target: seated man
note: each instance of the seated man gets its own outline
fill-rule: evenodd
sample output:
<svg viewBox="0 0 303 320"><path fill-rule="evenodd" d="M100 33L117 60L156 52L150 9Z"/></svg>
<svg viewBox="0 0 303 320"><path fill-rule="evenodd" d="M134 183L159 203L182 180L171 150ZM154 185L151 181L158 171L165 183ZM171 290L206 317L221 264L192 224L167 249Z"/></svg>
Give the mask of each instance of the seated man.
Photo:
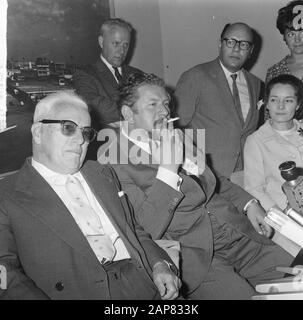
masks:
<svg viewBox="0 0 303 320"><path fill-rule="evenodd" d="M0 264L7 272L7 288L0 287L0 299L160 299L174 299L178 296L179 279L170 269L173 265L168 255L153 242L148 234L134 221L126 199L117 189L118 182L113 174L112 169L90 161L82 166L89 142L94 138L95 132L90 126L91 121L86 103L73 93L61 92L49 96L40 101L36 107L32 129L33 157L28 159L18 173L1 180L0 188Z"/></svg>
<svg viewBox="0 0 303 320"><path fill-rule="evenodd" d="M126 192L134 208L135 216L140 225L156 239L171 239L181 242L181 256L180 260L181 278L184 285L182 289L185 296L194 299L248 299L255 294L254 286L260 282L284 276L275 270L275 266L289 266L293 259L289 254L265 237L270 235L270 228L264 221L265 211L248 193L222 176L217 181L211 170L206 166L202 175L203 165L197 168L196 176L192 177L192 170L189 176L184 169L184 164L192 161L185 160L183 166L183 148L181 131L173 128L172 122L168 122L170 97L166 91L162 80L153 75L132 75L121 91L120 108L125 120L115 142L112 132L105 131L99 136L100 140L109 134L110 140L98 150L98 162L110 161L119 178L124 192ZM173 149L176 160L169 162L166 156ZM120 146L115 145L119 140Z"/></svg>

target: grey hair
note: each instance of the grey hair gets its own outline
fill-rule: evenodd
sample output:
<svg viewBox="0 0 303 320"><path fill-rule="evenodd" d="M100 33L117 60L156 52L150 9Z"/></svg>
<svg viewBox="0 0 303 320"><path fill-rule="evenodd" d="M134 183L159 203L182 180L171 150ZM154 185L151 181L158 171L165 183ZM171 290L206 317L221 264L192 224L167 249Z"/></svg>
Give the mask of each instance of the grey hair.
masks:
<svg viewBox="0 0 303 320"><path fill-rule="evenodd" d="M102 23L100 30L100 35L103 36L105 31L113 29L118 27L126 29L131 35L133 28L131 25L131 24L124 20L119 18L112 18L114 19L109 19Z"/></svg>
<svg viewBox="0 0 303 320"><path fill-rule="evenodd" d="M47 96L41 100L39 102L36 106L34 114L34 122L36 122L44 119L48 117L52 112L54 108L58 106L71 105L76 105L82 107L86 110L88 110L88 107L85 101L75 93L72 91L60 91L55 93L54 93Z"/></svg>

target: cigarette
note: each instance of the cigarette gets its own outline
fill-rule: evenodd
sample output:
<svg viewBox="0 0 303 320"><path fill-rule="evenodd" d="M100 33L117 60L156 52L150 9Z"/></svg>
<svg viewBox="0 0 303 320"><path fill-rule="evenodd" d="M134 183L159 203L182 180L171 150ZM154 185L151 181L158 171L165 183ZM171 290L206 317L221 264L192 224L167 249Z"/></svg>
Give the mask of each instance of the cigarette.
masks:
<svg viewBox="0 0 303 320"><path fill-rule="evenodd" d="M170 118L167 122L167 123L172 122L180 119L178 118L180 117L176 117L174 118Z"/></svg>

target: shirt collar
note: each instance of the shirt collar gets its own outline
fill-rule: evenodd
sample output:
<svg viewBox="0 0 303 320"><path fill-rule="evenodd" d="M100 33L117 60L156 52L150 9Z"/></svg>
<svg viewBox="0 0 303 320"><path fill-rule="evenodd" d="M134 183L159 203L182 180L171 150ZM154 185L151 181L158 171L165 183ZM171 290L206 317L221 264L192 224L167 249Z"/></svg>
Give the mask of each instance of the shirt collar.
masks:
<svg viewBox="0 0 303 320"><path fill-rule="evenodd" d="M68 176L68 174L61 174L54 171L50 169L41 163L37 161L32 158L31 161L32 166L36 169L41 176L51 185L64 185ZM73 174L74 177L75 175L78 179L83 180L83 178L79 170L77 173Z"/></svg>
<svg viewBox="0 0 303 320"><path fill-rule="evenodd" d="M128 140L132 142L136 145L141 149L145 151L146 153L151 154L151 152L150 147L148 142L145 142L139 141L129 136L125 131L123 127L123 124L121 127L121 133L126 137L127 137Z"/></svg>
<svg viewBox="0 0 303 320"><path fill-rule="evenodd" d="M110 72L114 72L113 66L104 58L102 54L100 56L101 59L104 63L109 69L110 70L112 71ZM119 71L121 75L122 72L122 68L120 67L118 67L118 71Z"/></svg>
<svg viewBox="0 0 303 320"><path fill-rule="evenodd" d="M227 79L230 79L230 76L233 74L237 74L239 79L240 80L241 80L243 72L242 73L242 69L241 69L236 72L231 72L225 67L221 61L222 60L219 60L220 64Z"/></svg>

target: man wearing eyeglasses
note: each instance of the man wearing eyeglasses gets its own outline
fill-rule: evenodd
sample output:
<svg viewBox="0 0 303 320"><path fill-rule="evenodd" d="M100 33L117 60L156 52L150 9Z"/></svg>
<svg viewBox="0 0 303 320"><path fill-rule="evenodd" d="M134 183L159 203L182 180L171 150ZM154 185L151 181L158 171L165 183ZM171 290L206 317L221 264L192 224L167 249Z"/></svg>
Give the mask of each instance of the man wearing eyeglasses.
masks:
<svg viewBox="0 0 303 320"><path fill-rule="evenodd" d="M229 178L236 176L235 172L243 171L243 147L247 136L256 130L259 117L257 103L262 97L263 85L260 79L246 71L243 67L250 57L254 48L253 41L253 31L249 26L243 23L226 24L219 40L219 55L215 60L198 65L183 73L177 84L175 93L178 103L177 112L180 117L179 125L186 127L206 129L206 151L209 164L212 168Z"/></svg>
<svg viewBox="0 0 303 320"><path fill-rule="evenodd" d="M173 271L175 267L166 252L159 248L133 219L131 209L112 170L93 161L89 161L83 164L88 145L95 137L95 132L90 126L91 122L86 103L73 93L62 92L51 95L40 101L36 107L32 128L33 156L27 160L19 172L2 180L0 186L0 265L7 269L7 289L0 289L0 299L122 299L173 299L177 297L180 281Z"/></svg>

